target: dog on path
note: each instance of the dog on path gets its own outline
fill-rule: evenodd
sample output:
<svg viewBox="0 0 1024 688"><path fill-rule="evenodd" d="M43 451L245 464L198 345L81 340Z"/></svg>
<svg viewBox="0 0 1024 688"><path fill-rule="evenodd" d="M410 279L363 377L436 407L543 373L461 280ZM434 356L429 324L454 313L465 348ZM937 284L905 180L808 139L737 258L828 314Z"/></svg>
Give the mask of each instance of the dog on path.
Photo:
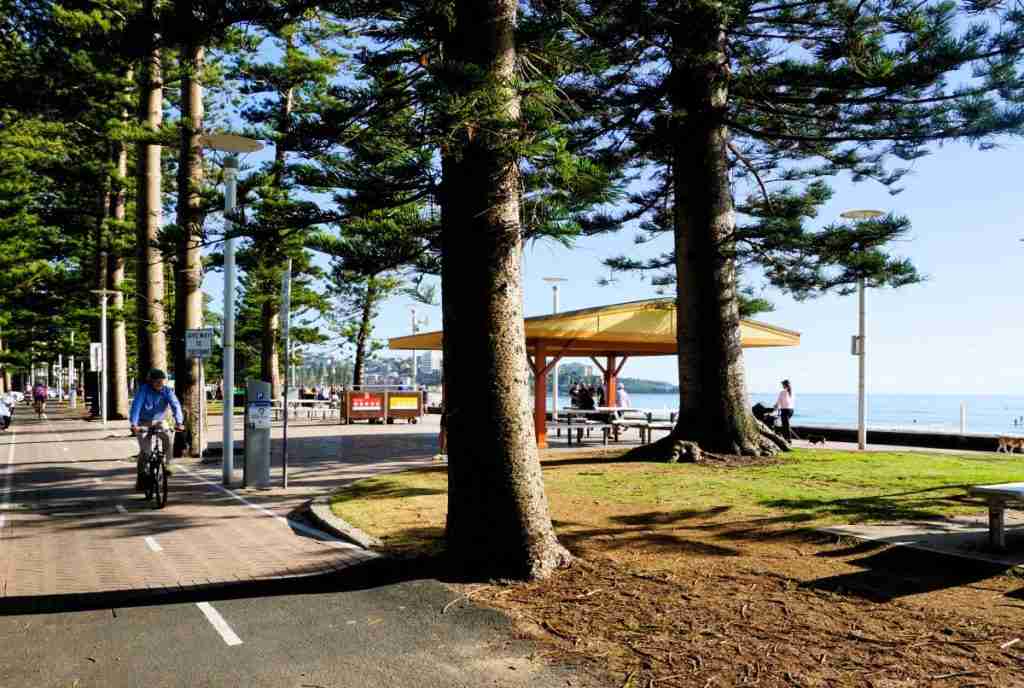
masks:
<svg viewBox="0 0 1024 688"><path fill-rule="evenodd" d="M826 440L825 436L821 435L809 435L808 440L811 445L819 445L826 446Z"/></svg>
<svg viewBox="0 0 1024 688"><path fill-rule="evenodd" d="M1024 437L999 436L996 452L1015 453L1018 448L1024 453Z"/></svg>

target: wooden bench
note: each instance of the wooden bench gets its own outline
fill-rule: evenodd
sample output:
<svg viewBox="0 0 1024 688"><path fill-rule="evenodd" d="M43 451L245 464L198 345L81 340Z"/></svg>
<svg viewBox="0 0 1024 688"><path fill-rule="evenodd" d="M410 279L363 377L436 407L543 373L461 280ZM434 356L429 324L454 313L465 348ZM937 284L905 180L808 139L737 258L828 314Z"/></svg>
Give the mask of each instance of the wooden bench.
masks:
<svg viewBox="0 0 1024 688"><path fill-rule="evenodd" d="M967 489L969 495L985 499L988 503L989 517L989 542L992 547L999 550L1005 550L1005 511L1008 504L1018 504L1024 509L1024 483L1009 483L995 485L973 486Z"/></svg>
<svg viewBox="0 0 1024 688"><path fill-rule="evenodd" d="M600 430L602 433L602 441L604 445L608 445L609 437L613 431L613 426L610 424L601 423L594 421L581 421L577 420L566 423L557 422L548 424L548 431L555 430L556 436L561 437L561 432L563 429L567 430L567 434L568 444L571 446L573 442L573 435L576 434L576 443L581 446L585 434L589 438L592 430Z"/></svg>

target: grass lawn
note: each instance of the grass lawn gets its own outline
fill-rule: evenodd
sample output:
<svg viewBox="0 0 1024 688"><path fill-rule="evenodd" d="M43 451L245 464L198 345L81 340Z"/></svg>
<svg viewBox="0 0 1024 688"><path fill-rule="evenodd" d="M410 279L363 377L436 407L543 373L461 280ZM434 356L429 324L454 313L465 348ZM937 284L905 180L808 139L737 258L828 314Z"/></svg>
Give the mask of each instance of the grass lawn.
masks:
<svg viewBox="0 0 1024 688"><path fill-rule="evenodd" d="M929 518L965 514L984 517L985 505L964 498L966 485L1024 480L1024 462L1019 457L797 450L778 463L741 467L620 461L613 455L550 453L542 457L547 493L559 540L581 559L579 564L542 581L512 585L498 583L455 586L468 598L509 612L524 633L546 641L545 654L612 673L612 685L639 687L816 686L839 688L969 685L946 679L969 675L976 686L1023 686L1024 653L1000 646L1018 636L1024 619L1024 591L1020 579L1005 569L874 543L853 542L813 531L810 527L835 523ZM442 543L447 487L444 466L364 479L334 495L332 507L339 516L384 540L386 548L399 553L437 550Z"/></svg>
<svg viewBox="0 0 1024 688"><path fill-rule="evenodd" d="M966 514L978 515L983 508L977 502L965 499L966 485L1024 480L1024 463L1019 459L991 456L908 453L861 453L819 450L794 450L780 464L722 469L707 465L624 462L605 457L550 455L543 461L545 480L554 520L566 524L611 512L659 512L663 514L726 515L730 518L776 517L787 522L809 525L928 518ZM447 479L444 468L436 468L385 475L361 481L333 496L333 508L339 516L399 547L438 534L445 520Z"/></svg>

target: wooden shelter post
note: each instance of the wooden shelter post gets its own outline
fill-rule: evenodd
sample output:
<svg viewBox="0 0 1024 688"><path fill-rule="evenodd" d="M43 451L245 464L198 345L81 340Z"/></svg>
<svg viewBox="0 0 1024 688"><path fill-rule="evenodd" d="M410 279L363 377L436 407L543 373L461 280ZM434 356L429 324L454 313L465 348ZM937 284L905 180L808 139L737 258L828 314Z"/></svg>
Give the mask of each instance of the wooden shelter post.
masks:
<svg viewBox="0 0 1024 688"><path fill-rule="evenodd" d="M610 354L607 358L607 362L603 369L605 385L605 406L612 407L616 406L616 357Z"/></svg>
<svg viewBox="0 0 1024 688"><path fill-rule="evenodd" d="M534 412L535 434L538 448L547 448L546 405L546 395L547 391L546 378L547 369L546 365L546 348L543 342L538 342L536 346L533 359L534 389Z"/></svg>

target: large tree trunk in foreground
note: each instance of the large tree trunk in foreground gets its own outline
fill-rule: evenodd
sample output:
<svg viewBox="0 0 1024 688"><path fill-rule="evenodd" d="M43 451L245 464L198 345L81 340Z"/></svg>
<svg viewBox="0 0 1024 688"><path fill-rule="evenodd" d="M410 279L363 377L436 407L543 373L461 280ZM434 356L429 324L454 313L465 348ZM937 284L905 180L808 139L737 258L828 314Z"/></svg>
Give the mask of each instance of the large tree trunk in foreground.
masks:
<svg viewBox="0 0 1024 688"><path fill-rule="evenodd" d="M125 274L125 260L118 250L108 257L109 262L108 287L116 292L109 299L108 327L109 331L107 358L109 362L108 379L108 418L119 420L128 419L127 362L127 341L124 308L125 298L122 290ZM115 146L115 163L117 175L112 192L110 213L118 232L125 221L126 211L126 191L124 185L127 174L127 148L123 142L117 142Z"/></svg>
<svg viewBox="0 0 1024 688"><path fill-rule="evenodd" d="M656 450L666 454L682 440L695 442L705 451L733 454L772 453L777 446L763 437L750 411L745 379L735 264L731 252L735 223L727 155L729 132L724 123L727 100L727 59L724 52L724 34L716 28L718 19L697 15L683 28L675 41L684 41L693 57L682 61L673 68L674 110L684 114L675 120L673 163L675 206L675 242L677 285L677 318L680 409L677 426L668 438L654 445Z"/></svg>
<svg viewBox="0 0 1024 688"><path fill-rule="evenodd" d="M182 84L182 126L178 184L177 225L181 233L177 248L177 271L175 275L175 317L174 340L175 390L184 410L187 437L191 438L189 456L200 456L202 445L200 370L198 361L186 357L185 342L185 330L201 328L203 320L201 246L203 239L203 213L201 205L200 189L203 182L202 150L199 139L202 132L204 112L201 77L204 61L204 49L200 46L185 46L182 50L186 65L186 72Z"/></svg>
<svg viewBox="0 0 1024 688"><path fill-rule="evenodd" d="M442 206L442 262L449 494L446 536L451 562L469 574L529 578L545 577L572 558L557 540L552 527L536 445L528 386L520 268L519 177L517 162L508 144L516 132L520 104L511 84L516 60L514 35L516 0L458 1L454 33L447 48L452 62L478 66L491 82L471 84L463 74L456 77L458 86L467 90L499 87L500 111L479 114L490 121L458 131L457 150L450 150L444 160Z"/></svg>
<svg viewBox="0 0 1024 688"><path fill-rule="evenodd" d="M136 211L137 253L136 271L137 335L138 342L137 379L141 383L152 368L167 369L167 347L165 329L165 309L164 264L162 255L156 244L162 224L161 171L161 146L140 141L137 145L137 188ZM150 34L150 51L143 60L140 85L139 119L148 131L156 132L162 124L163 89L160 50L157 46L158 36ZM146 17L151 17L153 0L146 0Z"/></svg>

